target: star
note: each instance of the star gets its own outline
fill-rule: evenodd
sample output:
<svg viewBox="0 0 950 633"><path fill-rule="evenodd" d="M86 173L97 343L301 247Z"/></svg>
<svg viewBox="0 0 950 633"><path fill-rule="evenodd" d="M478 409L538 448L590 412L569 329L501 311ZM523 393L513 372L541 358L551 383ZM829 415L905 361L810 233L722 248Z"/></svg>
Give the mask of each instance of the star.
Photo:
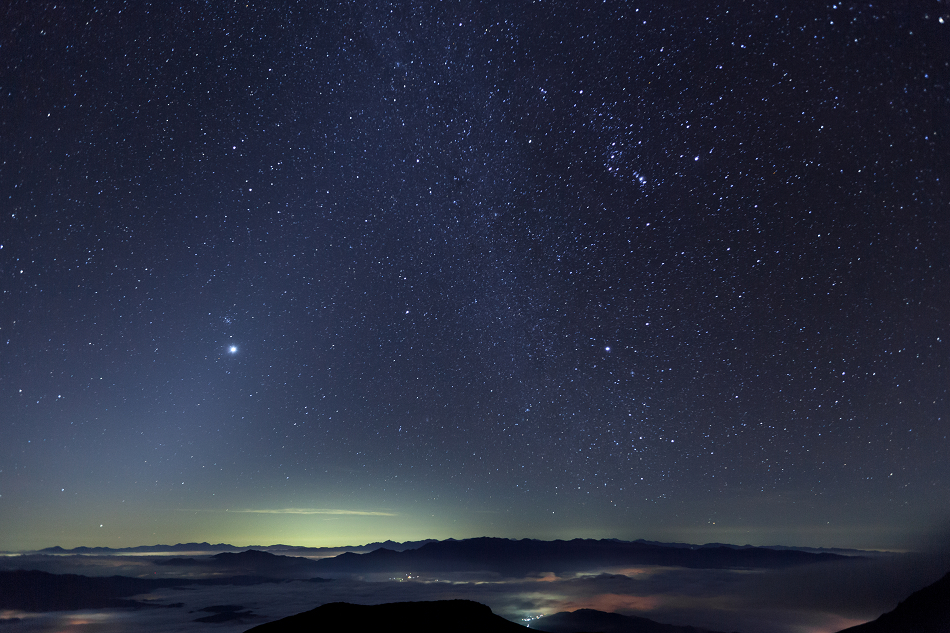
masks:
<svg viewBox="0 0 950 633"><path fill-rule="evenodd" d="M229 353L234 354L236 354L238 350L238 347L235 345L231 345L229 348Z"/></svg>

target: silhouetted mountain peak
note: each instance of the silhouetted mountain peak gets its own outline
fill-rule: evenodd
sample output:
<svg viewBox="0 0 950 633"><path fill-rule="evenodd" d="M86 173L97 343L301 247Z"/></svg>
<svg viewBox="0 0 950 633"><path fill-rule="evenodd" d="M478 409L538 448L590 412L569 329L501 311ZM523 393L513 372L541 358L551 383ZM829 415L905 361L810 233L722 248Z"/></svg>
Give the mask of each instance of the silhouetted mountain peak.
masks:
<svg viewBox="0 0 950 633"><path fill-rule="evenodd" d="M494 614L488 606L468 600L443 600L444 601L390 603L377 605L358 605L342 602L326 604L309 611L252 628L246 633L290 633L319 631L323 633L362 631L408 630L417 633L442 633L449 630L458 633L472 633L490 631L494 633L526 633L531 630Z"/></svg>
<svg viewBox="0 0 950 633"><path fill-rule="evenodd" d="M223 552L212 556L211 558L224 563L246 562L250 563L271 562L281 559L296 558L300 557L290 557L273 554L258 550L251 549L241 552Z"/></svg>

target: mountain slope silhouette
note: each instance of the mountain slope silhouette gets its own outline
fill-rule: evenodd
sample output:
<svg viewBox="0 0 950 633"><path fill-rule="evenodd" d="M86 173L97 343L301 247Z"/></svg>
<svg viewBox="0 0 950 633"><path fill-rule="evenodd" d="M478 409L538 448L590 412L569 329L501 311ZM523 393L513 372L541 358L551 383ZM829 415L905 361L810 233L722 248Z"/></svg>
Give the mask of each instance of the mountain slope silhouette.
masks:
<svg viewBox="0 0 950 633"><path fill-rule="evenodd" d="M898 604L896 608L882 615L874 621L842 630L838 633L950 633L950 572L938 581L914 593Z"/></svg>
<svg viewBox="0 0 950 633"><path fill-rule="evenodd" d="M576 633L580 631L603 633L715 633L705 629L689 626L678 626L659 623L644 617L629 616L590 609L579 609L572 612L561 612L540 618L530 623L530 628L547 633Z"/></svg>

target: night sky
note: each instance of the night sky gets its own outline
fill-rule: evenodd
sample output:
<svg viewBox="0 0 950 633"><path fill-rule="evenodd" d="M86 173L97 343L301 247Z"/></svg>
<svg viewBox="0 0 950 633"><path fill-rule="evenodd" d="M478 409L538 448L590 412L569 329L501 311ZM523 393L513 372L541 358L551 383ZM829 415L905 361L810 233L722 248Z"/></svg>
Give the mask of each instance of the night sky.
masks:
<svg viewBox="0 0 950 633"><path fill-rule="evenodd" d="M654 2L496 2L88 1L11 0L0 15L0 549L203 541L248 544L348 545L380 540L487 536L550 538L580 537L827 546L898 547L950 512L950 8L947 2L868 3Z"/></svg>

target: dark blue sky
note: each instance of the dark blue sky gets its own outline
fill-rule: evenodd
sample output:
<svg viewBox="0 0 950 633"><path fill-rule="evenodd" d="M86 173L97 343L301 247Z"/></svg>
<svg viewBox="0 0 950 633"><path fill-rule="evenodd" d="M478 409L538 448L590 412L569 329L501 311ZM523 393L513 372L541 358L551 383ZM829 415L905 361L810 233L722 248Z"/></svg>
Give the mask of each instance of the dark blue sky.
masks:
<svg viewBox="0 0 950 633"><path fill-rule="evenodd" d="M0 10L0 510L5 526L0 548L196 541L333 545L380 540L479 536L606 537L894 548L947 512L950 265L950 7L939 1L892 7L852 2L777 11L767 3L501 3L117 2L71 4L14 0Z"/></svg>

